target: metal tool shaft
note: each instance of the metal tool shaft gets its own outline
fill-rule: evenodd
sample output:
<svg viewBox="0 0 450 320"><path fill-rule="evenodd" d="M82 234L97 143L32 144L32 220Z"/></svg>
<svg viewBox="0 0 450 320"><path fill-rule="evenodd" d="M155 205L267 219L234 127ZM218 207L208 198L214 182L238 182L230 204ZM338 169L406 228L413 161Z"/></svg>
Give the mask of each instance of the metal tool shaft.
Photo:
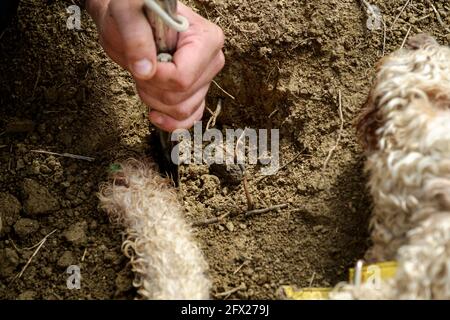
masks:
<svg viewBox="0 0 450 320"><path fill-rule="evenodd" d="M146 10L148 18L152 27L154 35L155 43L157 48L158 54L163 53L173 54L176 50L178 39L178 32L174 30L164 23L162 19L153 11L147 8ZM154 1L172 17L176 18L177 8L177 0L156 0Z"/></svg>
<svg viewBox="0 0 450 320"><path fill-rule="evenodd" d="M160 17L157 13L146 7L146 13L152 27L154 39L156 45L158 56L158 60L161 62L170 62L177 47L178 37L178 32L167 25ZM179 175L178 166L172 162L171 153L173 146L171 139L171 133L160 130L158 130L159 136L159 140L163 155L163 166L167 169L165 170L173 180L176 186L178 186L179 180ZM177 14L177 0L154 0L168 15L176 20Z"/></svg>

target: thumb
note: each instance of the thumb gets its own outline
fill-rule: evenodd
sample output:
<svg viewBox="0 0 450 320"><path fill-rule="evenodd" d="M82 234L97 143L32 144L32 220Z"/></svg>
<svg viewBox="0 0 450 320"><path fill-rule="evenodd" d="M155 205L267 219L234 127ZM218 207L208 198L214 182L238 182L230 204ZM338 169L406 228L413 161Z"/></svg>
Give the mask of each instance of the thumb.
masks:
<svg viewBox="0 0 450 320"><path fill-rule="evenodd" d="M145 80L152 78L156 71L156 50L151 27L144 12L142 0L111 0L110 7L110 13L117 25L118 31L121 37L123 47L129 71L138 79Z"/></svg>

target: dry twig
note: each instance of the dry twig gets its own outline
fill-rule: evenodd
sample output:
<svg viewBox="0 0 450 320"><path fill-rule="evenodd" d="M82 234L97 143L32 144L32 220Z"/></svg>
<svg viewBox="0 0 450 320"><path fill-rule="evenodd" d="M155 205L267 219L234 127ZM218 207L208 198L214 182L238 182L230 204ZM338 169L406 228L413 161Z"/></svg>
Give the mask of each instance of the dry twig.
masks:
<svg viewBox="0 0 450 320"><path fill-rule="evenodd" d="M42 150L31 150L31 152L45 154L58 156L70 158L79 160L83 160L91 162L95 160L95 158L84 156L67 153L59 153Z"/></svg>
<svg viewBox="0 0 450 320"><path fill-rule="evenodd" d="M235 100L236 98L232 95L226 91L214 80L211 81L224 93L232 99Z"/></svg>
<svg viewBox="0 0 450 320"><path fill-rule="evenodd" d="M407 40L409 35L412 28L412 26L411 24L408 30L404 39L400 48L402 49L406 43Z"/></svg>
<svg viewBox="0 0 450 320"><path fill-rule="evenodd" d="M383 43L382 56L385 56L386 48L387 31L386 22L385 24L384 18L382 22L383 24Z"/></svg>
<svg viewBox="0 0 450 320"><path fill-rule="evenodd" d="M219 97L218 103L216 109L208 121L206 126L206 130L207 132L210 128L215 126L216 122L217 119L221 112L222 108L223 101Z"/></svg>
<svg viewBox="0 0 450 320"><path fill-rule="evenodd" d="M199 221L192 223L192 226L195 227L204 226L214 224L222 221L227 217L229 216L231 212L228 212L218 217L216 217L204 220L205 221Z"/></svg>
<svg viewBox="0 0 450 320"><path fill-rule="evenodd" d="M278 204L280 205L276 205L269 207L260 209L256 209L244 212L244 216L247 217L259 214L267 213L268 212L286 208L288 207L288 204ZM202 221L198 221L193 223L192 224L193 227L197 227L209 225L221 222L231 214L231 212L228 212L220 216L208 219Z"/></svg>
<svg viewBox="0 0 450 320"><path fill-rule="evenodd" d="M82 262L84 262L87 252L87 248L85 248L85 249L82 256L81 261Z"/></svg>
<svg viewBox="0 0 450 320"><path fill-rule="evenodd" d="M431 6L433 10L436 15L437 19L439 23L444 29L445 31L450 33L450 28L446 26L446 25L441 16L439 12L434 5L430 0L426 0L430 6Z"/></svg>
<svg viewBox="0 0 450 320"><path fill-rule="evenodd" d="M254 204L249 188L247 176L245 171L244 170L243 185L243 186L245 194L247 201L247 209L249 210L253 210L254 208Z"/></svg>
<svg viewBox="0 0 450 320"><path fill-rule="evenodd" d="M268 118L271 119L279 110L280 109L276 109L274 110L269 114Z"/></svg>
<svg viewBox="0 0 450 320"><path fill-rule="evenodd" d="M244 266L248 264L248 261L244 261L233 273L233 275L237 274Z"/></svg>
<svg viewBox="0 0 450 320"><path fill-rule="evenodd" d="M314 271L313 274L310 280L309 284L309 288L313 288L312 287L315 277L316 273Z"/></svg>
<svg viewBox="0 0 450 320"><path fill-rule="evenodd" d="M395 25L397 21L405 10L406 8L409 4L411 0L407 0L405 4L402 8L400 12L396 17L393 22L390 28L390 31L392 31L394 26Z"/></svg>
<svg viewBox="0 0 450 320"><path fill-rule="evenodd" d="M57 231L57 229L55 229L44 237L38 244L38 245L36 249L18 275L15 276L11 282L12 283L16 280L21 278L21 277L31 262L34 257L35 257L46 241L51 235Z"/></svg>
<svg viewBox="0 0 450 320"><path fill-rule="evenodd" d="M219 298L223 297L225 300L234 293L238 292L238 291L246 289L246 286L243 282L241 285L237 287L230 290L226 291L222 293L218 293L214 295Z"/></svg>

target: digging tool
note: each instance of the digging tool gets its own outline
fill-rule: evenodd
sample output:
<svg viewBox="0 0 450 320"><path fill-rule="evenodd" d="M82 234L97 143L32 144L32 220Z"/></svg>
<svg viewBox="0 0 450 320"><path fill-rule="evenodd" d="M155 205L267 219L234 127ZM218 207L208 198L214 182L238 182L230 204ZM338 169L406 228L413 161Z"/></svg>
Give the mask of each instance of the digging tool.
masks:
<svg viewBox="0 0 450 320"><path fill-rule="evenodd" d="M177 0L144 0L146 13L152 28L158 55L158 61L162 63L168 63L172 61L172 55L176 50L178 39L178 33L186 31L189 26L187 19L177 15ZM158 143L160 147L161 159L160 163L161 171L166 172L173 180L177 187L179 182L179 170L178 165L173 162L171 156L173 145L170 132L165 132L158 129L159 137Z"/></svg>

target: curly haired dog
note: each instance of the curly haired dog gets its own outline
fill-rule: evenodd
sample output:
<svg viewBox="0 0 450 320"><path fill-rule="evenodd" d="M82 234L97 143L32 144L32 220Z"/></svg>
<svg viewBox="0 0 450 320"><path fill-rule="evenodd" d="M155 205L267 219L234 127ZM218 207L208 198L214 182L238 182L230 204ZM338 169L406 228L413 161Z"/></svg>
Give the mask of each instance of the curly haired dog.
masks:
<svg viewBox="0 0 450 320"><path fill-rule="evenodd" d="M120 169L113 173L110 182L103 185L99 196L101 207L109 213L110 219L126 228L127 240L122 244L122 249L126 256L130 258L132 267L136 275L134 285L143 299L171 300L186 300L209 299L211 283L206 275L208 267L201 251L193 240L190 228L183 217L183 209L175 193L166 181L147 163L135 160L130 160L120 165Z"/></svg>
<svg viewBox="0 0 450 320"><path fill-rule="evenodd" d="M339 286L334 293L335 298L437 299L450 299L450 48L438 44L432 37L422 34L411 38L406 47L382 59L377 67L377 78L366 102L365 111L358 121L358 133L367 153L366 169L369 174L369 186L374 205L370 226L373 246L366 254L366 261L398 260L398 269L395 277L376 288L369 283L357 288L350 285Z"/></svg>

